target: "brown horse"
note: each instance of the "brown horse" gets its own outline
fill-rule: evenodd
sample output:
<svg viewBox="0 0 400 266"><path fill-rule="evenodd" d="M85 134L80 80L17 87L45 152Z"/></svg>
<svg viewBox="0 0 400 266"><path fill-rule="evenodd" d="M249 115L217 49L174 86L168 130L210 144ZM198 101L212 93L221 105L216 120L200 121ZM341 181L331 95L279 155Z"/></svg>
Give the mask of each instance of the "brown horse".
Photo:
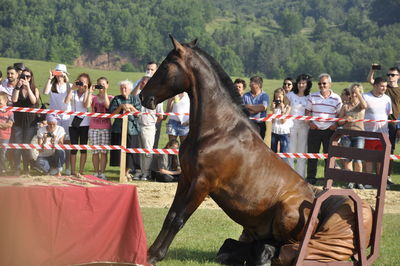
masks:
<svg viewBox="0 0 400 266"><path fill-rule="evenodd" d="M249 120L241 99L230 78L214 59L196 46L196 41L183 45L171 37L174 48L168 55L140 94L143 106L154 109L156 105L184 91L188 93L190 98L190 132L180 149L179 157L182 170L174 200L165 220L161 231L149 250L148 261L153 263L164 258L172 240L188 219L208 195L216 202L231 219L243 226L245 234L255 239L265 239L279 246L291 243L297 243L303 236L304 227L315 194L310 186L286 163L267 147Z"/></svg>

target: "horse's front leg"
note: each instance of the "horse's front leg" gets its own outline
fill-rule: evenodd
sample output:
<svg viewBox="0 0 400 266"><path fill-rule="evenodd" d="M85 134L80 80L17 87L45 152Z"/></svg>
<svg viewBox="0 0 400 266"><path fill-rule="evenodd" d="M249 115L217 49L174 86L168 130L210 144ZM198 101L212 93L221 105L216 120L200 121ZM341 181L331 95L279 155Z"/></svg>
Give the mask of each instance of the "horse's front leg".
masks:
<svg viewBox="0 0 400 266"><path fill-rule="evenodd" d="M207 184L199 179L196 179L191 182L187 180L182 180L179 184L171 207L164 221L162 229L154 242L148 252L148 262L152 264L157 261L162 260L165 256L171 243L176 235L191 215L198 207L209 193Z"/></svg>

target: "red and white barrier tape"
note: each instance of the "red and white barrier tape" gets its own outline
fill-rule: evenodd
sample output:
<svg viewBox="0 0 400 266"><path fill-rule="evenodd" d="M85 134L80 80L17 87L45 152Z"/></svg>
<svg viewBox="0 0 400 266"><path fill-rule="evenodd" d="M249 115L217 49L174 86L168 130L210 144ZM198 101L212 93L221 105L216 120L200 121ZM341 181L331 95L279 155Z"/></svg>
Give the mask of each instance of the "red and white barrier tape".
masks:
<svg viewBox="0 0 400 266"><path fill-rule="evenodd" d="M49 144L42 145L36 144L21 144L10 143L6 144L0 144L0 148L15 149L30 149L47 150L51 149L66 150L123 150L128 153L132 153L155 154L178 154L180 150L176 149L154 149L132 148L127 148L123 146L119 145L92 145L58 144L53 144L55 145Z"/></svg>
<svg viewBox="0 0 400 266"><path fill-rule="evenodd" d="M82 112L77 112L56 110L46 109L30 108L16 107L2 107L0 110L6 111L21 112L25 112L41 114L54 114L58 115L62 114L80 116L86 116L100 118L123 118L124 116L131 115L138 116L136 115L150 114L146 112L127 112L123 114L110 114L104 113ZM270 121L273 119L284 119L305 120L309 121L332 122L340 121L355 122L380 122L399 123L400 120L375 120L365 119L349 120L342 118L327 118L308 116L283 115L275 114L269 114L264 118L251 118L249 119L260 121ZM160 115L164 115L168 116L173 115L189 115L189 113L175 113L170 112L166 113L154 113Z"/></svg>
<svg viewBox="0 0 400 266"><path fill-rule="evenodd" d="M53 145L49 144L42 145L36 144L20 144L11 143L7 144L0 144L0 148L15 149L42 149L46 150L50 149L69 150L123 150L128 153L145 154L179 154L179 149L155 149L133 148L126 148L120 145L85 145L63 144L57 144ZM276 154L282 158L287 158L320 159L324 159L328 158L328 154L312 153L278 153ZM400 155L393 155L389 155L392 160L400 160Z"/></svg>
<svg viewBox="0 0 400 266"><path fill-rule="evenodd" d="M342 118L327 118L308 116L300 116L290 115L272 114L268 114L266 117L262 118L251 118L252 120L263 121L270 121L273 119L286 119L303 120L310 121L331 122L344 121L351 122L383 122L396 123L400 122L400 120L378 120L364 119L350 120Z"/></svg>

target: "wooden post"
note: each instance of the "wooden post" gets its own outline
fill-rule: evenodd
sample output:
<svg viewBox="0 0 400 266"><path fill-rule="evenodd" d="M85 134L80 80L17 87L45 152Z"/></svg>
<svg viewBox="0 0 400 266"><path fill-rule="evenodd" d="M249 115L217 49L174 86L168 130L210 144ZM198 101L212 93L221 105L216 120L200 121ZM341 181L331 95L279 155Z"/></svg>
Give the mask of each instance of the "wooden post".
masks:
<svg viewBox="0 0 400 266"><path fill-rule="evenodd" d="M126 152L122 149L121 148L120 161L120 180L119 178L120 183L123 183L128 181L126 177ZM126 147L127 143L127 138L128 120L128 116L124 116L122 119L122 123L121 142L121 146Z"/></svg>
<svg viewBox="0 0 400 266"><path fill-rule="evenodd" d="M272 125L272 121L266 121L266 131L265 142L269 148L270 146L271 148L271 141ZM267 115L269 114L273 114L272 113L271 111L268 112L267 110Z"/></svg>

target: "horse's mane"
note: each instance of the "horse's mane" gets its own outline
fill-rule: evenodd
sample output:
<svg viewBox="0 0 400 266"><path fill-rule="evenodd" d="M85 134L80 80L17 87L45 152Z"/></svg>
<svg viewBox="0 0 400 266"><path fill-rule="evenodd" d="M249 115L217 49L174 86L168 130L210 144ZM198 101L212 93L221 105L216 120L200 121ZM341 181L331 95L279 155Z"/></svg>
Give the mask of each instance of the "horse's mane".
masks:
<svg viewBox="0 0 400 266"><path fill-rule="evenodd" d="M232 80L215 59L198 47L193 45L185 45L187 46L199 54L206 59L207 59L211 66L215 71L220 79L226 92L230 95L232 102L238 106L242 111L245 116L248 117L249 115L249 111L245 108L243 100L237 89L235 88L233 83Z"/></svg>

